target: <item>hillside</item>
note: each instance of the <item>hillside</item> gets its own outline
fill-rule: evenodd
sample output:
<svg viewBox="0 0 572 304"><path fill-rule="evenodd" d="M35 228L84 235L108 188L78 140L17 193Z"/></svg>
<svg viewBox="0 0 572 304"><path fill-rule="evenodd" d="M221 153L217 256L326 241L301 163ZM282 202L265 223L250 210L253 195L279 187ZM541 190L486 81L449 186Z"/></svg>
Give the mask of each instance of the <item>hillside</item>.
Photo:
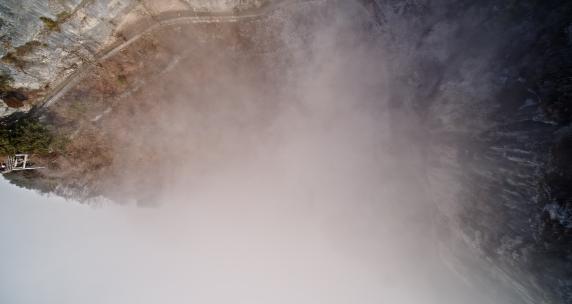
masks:
<svg viewBox="0 0 572 304"><path fill-rule="evenodd" d="M3 176L16 185L90 204L102 197L123 204L134 202L141 206L159 206L173 189L185 188L190 196L208 180L241 167L245 183L260 169L278 182L292 182L292 193L333 200L348 195L347 201L374 200L379 191L364 187L377 183L392 198L424 196L423 204L402 207L404 222L411 219L406 211L416 210L416 221L433 223L443 259L455 271L502 303L567 303L572 301L571 262L572 251L571 129L572 5L555 1L350 1L137 1L83 1L56 9L40 7L27 0L30 25L25 31L9 26L3 55L1 91L4 111L0 131L0 154L28 152L46 170ZM3 23L17 24L8 13L17 10L17 5L0 8ZM311 186L328 184L333 192L322 197ZM349 194L341 191L349 183Z"/></svg>

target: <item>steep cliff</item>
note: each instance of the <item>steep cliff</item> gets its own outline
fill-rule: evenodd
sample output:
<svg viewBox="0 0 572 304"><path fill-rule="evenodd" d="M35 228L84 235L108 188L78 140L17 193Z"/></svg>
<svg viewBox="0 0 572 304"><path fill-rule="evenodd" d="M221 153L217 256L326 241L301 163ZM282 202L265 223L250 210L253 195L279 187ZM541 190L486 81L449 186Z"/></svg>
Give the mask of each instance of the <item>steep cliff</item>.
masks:
<svg viewBox="0 0 572 304"><path fill-rule="evenodd" d="M34 105L47 101L73 78L79 70L97 62L103 56L114 47L143 32L152 26L173 18L173 14L184 16L235 13L259 8L268 2L259 0L228 0L212 1L194 0L146 1L124 0L65 0L57 1L16 0L0 3L0 56L2 64L0 68L0 117L20 111L28 112Z"/></svg>

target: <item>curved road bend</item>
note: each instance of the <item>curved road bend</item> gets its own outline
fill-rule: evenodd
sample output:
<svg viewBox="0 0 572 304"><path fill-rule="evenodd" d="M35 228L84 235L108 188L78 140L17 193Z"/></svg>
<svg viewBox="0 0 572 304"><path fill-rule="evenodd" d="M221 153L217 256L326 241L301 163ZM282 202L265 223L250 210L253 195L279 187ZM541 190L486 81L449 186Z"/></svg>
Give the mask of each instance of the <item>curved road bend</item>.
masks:
<svg viewBox="0 0 572 304"><path fill-rule="evenodd" d="M142 28L129 36L97 54L93 62L85 63L65 80L53 89L54 90L45 97L40 108L47 108L57 101L75 85L80 81L88 70L99 62L108 59L146 34L164 26L170 26L178 24L232 22L236 22L240 20L261 17L283 6L318 1L320 0L274 0L258 8L232 12L216 13L185 11L163 13L152 17L155 20L152 25Z"/></svg>

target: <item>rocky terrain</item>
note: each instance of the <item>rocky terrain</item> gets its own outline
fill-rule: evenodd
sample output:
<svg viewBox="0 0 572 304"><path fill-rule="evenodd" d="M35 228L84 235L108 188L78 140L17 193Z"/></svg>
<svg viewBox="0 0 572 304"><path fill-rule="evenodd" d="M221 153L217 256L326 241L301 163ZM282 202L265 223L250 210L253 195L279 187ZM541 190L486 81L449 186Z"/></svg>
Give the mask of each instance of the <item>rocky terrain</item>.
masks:
<svg viewBox="0 0 572 304"><path fill-rule="evenodd" d="M171 180L181 160L201 173L222 165L229 156L255 154L249 147L258 141L273 137L272 121L302 97L283 88L303 74L295 68L300 58L314 58L312 27L324 20L331 20L337 10L350 11L352 34L335 43L356 46L370 62L359 65L360 73L347 66L347 73L366 79L384 68L388 78L364 81L362 101L380 113L386 113L395 146L416 142L410 154L421 155L422 179L435 203L427 217L434 217L443 255L451 268L507 303L572 303L572 172L571 93L572 5L559 1L438 1L356 0L357 6L334 1L290 1L294 5L256 1L40 1L29 0L0 3L1 70L2 123L0 153L32 152L39 163L49 167L44 171L4 176L16 185L87 202L102 196L121 202L133 200L142 205L153 205L161 188L177 181ZM255 85L259 89L255 94L246 89ZM239 146L232 139L242 138ZM187 99L212 103L182 101Z"/></svg>
<svg viewBox="0 0 572 304"><path fill-rule="evenodd" d="M116 46L152 27L173 17L172 14L191 16L209 14L228 15L260 8L264 3L258 0L225 0L218 1L184 0L155 1L113 0L98 1L84 0L41 1L26 0L24 1L8 1L0 4L0 32L1 42L0 55L2 63L0 67L1 96L3 101L0 105L0 116L6 116L15 112L28 111L34 106L50 100L50 95L58 91L85 66L94 64Z"/></svg>

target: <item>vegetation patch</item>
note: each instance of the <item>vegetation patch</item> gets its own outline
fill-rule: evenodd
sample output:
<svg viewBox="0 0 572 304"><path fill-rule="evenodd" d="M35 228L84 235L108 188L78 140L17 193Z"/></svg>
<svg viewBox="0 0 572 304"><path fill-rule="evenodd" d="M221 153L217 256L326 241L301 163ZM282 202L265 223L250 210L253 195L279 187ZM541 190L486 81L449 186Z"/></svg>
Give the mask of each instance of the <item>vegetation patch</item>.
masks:
<svg viewBox="0 0 572 304"><path fill-rule="evenodd" d="M18 47L14 48L14 51L9 52L2 57L2 62L6 64L12 65L22 69L26 66L27 62L23 57L24 57L34 52L37 48L42 47L46 47L46 44L35 40L26 43Z"/></svg>
<svg viewBox="0 0 572 304"><path fill-rule="evenodd" d="M20 58L13 52L10 52L3 56L1 61L5 64L14 66L20 69L22 69L26 66L27 62L24 60Z"/></svg>
<svg viewBox="0 0 572 304"><path fill-rule="evenodd" d="M45 155L51 152L53 144L56 142L52 133L42 124L35 118L28 117L24 117L5 125L0 125L0 155L10 155L18 153L24 153Z"/></svg>
<svg viewBox="0 0 572 304"><path fill-rule="evenodd" d="M127 77L125 75L121 74L120 73L117 77L117 80L118 84L122 85L123 86L127 84Z"/></svg>
<svg viewBox="0 0 572 304"><path fill-rule="evenodd" d="M57 21L47 17L42 16L40 19L43 23L45 28L50 31L55 32L60 32L61 30L58 22Z"/></svg>
<svg viewBox="0 0 572 304"><path fill-rule="evenodd" d="M46 194L54 192L57 188L60 182L58 179L52 177L48 177L39 172L35 170L29 170L25 171L15 171L8 174L2 176L12 184L25 189L37 191L42 194Z"/></svg>
<svg viewBox="0 0 572 304"><path fill-rule="evenodd" d="M44 25L45 28L49 31L56 32L60 32L61 30L60 25L66 21L71 17L70 13L66 11L63 11L57 15L55 20L44 16L40 17L40 19Z"/></svg>
<svg viewBox="0 0 572 304"><path fill-rule="evenodd" d="M33 40L26 43L25 44L15 48L16 55L19 56L25 56L31 53L37 48L42 47L46 47L47 45L46 44L36 40Z"/></svg>
<svg viewBox="0 0 572 304"><path fill-rule="evenodd" d="M13 80L9 75L1 74L0 75L0 93L9 91L12 87L11 85L13 81Z"/></svg>
<svg viewBox="0 0 572 304"><path fill-rule="evenodd" d="M36 40L32 40L14 49L14 51L8 53L2 57L2 62L6 64L12 65L21 69L25 67L27 62L23 57L32 53L36 48L40 47L44 47L47 45L44 43L42 43Z"/></svg>

